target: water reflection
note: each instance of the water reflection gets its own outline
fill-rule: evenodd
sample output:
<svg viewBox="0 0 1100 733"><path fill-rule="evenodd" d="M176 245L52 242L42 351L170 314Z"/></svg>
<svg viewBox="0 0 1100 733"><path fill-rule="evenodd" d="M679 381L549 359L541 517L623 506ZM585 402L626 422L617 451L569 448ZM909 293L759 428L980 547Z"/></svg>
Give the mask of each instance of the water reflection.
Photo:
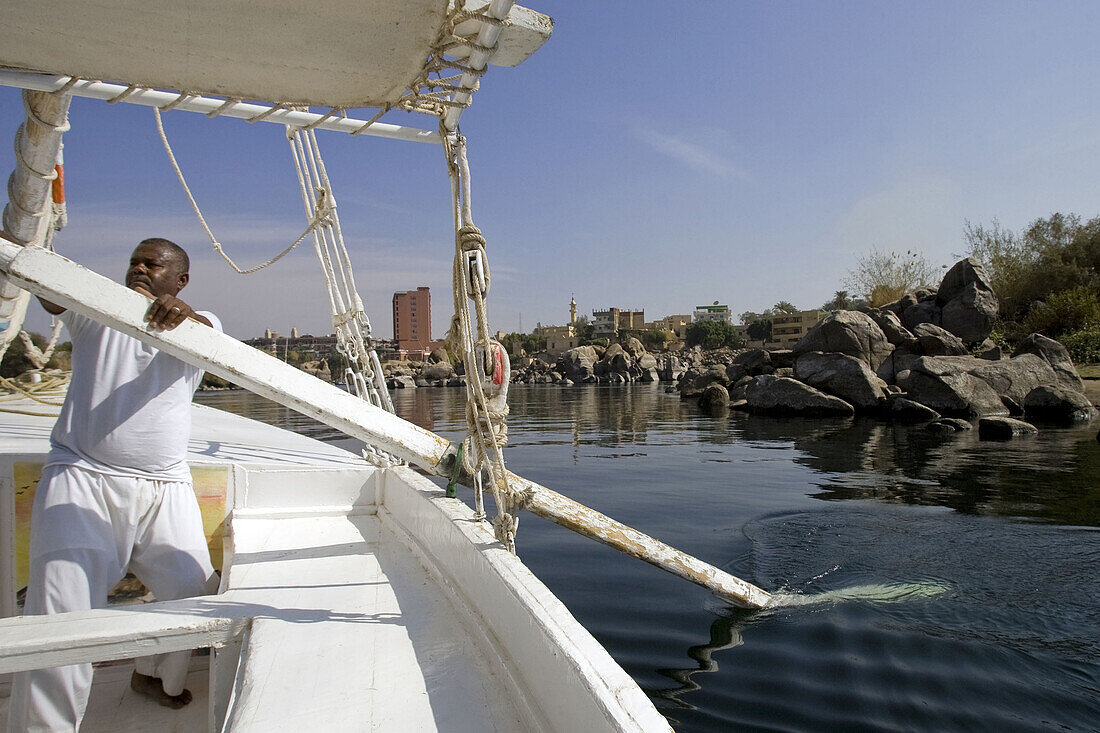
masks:
<svg viewBox="0 0 1100 733"><path fill-rule="evenodd" d="M798 452L795 461L822 473L816 498L831 500L869 499L910 504L943 506L969 514L1007 516L1076 525L1100 526L1100 499L1096 491L1100 482L1100 450L1090 425L1066 428L1044 427L1039 436L1007 442L980 441L976 430L946 435L927 432L919 427L902 426L866 419L830 421L751 417L735 419L744 440L789 444Z"/></svg>
<svg viewBox="0 0 1100 733"><path fill-rule="evenodd" d="M978 441L975 432L943 436L864 419L816 420L704 415L695 405L648 384L616 387L519 387L511 392L509 467L767 589L831 601L752 614L730 609L695 587L532 517L525 518L518 545L524 561L652 696L680 733L737 730L1096 730L1100 706L1100 449L1093 427L1045 430L1032 439L998 443ZM396 392L397 412L452 439L466 431L462 389L417 389ZM306 419L255 405L252 417L288 419L293 430ZM316 424L303 432L334 440L335 432ZM882 603L883 590L896 594L898 602Z"/></svg>

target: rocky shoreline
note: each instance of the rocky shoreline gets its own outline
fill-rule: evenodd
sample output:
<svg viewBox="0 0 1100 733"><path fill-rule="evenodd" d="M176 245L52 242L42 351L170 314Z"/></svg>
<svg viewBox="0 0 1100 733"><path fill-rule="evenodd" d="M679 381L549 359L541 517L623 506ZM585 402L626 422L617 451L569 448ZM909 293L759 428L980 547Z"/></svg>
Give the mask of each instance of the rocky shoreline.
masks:
<svg viewBox="0 0 1100 733"><path fill-rule="evenodd" d="M966 258L949 270L938 288L921 289L881 308L833 312L817 324L791 350L727 349L704 351L698 347L675 352L649 353L636 337L608 346L579 346L552 360L540 354L513 360L512 384L553 384L665 382L684 399L697 399L706 410L742 410L755 414L809 416L813 417L867 415L881 419L926 426L937 433L972 429L976 420L981 437L1004 438L1036 433L1036 424L1090 422L1097 411L1063 344L1035 333L1023 339L1009 355L989 338L997 316L998 300L976 261ZM391 363L384 366L390 389L464 385L462 373L441 349L423 363Z"/></svg>

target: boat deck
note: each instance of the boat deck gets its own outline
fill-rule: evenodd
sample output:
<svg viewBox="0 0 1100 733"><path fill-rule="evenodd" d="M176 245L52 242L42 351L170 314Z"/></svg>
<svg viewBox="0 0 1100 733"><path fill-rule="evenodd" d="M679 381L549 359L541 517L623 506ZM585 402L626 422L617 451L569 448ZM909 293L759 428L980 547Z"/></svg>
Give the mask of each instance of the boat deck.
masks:
<svg viewBox="0 0 1100 733"><path fill-rule="evenodd" d="M259 490L266 504L313 494L321 506L334 500L343 507L361 503L354 511L333 516L241 516L233 522L234 567L210 611L230 615L241 612L251 617L252 644L244 650L251 677L264 680L236 700L231 715L235 729L302 730L330 721L347 730L436 730L439 720L447 731L525 731L526 726L503 690L484 684L494 678L490 665L469 637L437 583L401 542L382 526L373 495L358 497L339 476L373 471L363 459L337 447L221 411L195 404L189 454L190 465L240 465L260 467L269 478L290 470L298 486L267 479ZM197 657L188 685L196 699L180 712L164 708L128 690L131 663L108 662L98 668L83 730L206 730L208 725L208 657ZM0 420L2 453L43 456L58 408L26 399L5 402L4 407L24 411L17 419ZM8 699L5 683L0 688L0 726L6 727ZM347 697L349 678L356 679L357 696Z"/></svg>
<svg viewBox="0 0 1100 733"><path fill-rule="evenodd" d="M94 660L98 666L83 731L304 731L521 731L578 730L653 731L670 729L641 690L516 557L506 551L464 504L409 468L380 469L337 447L210 408L195 406L189 460L215 553L225 557L219 594L163 603L138 603L79 613L0 620L0 672ZM16 545L0 533L0 575L8 589L1 598L14 616L13 590L20 587L18 538L29 520L29 498L44 458L53 419L36 402L8 400L0 425L0 520L15 526ZM214 646L213 654L194 657L189 686L196 700L182 711L167 710L128 691L131 658L153 652ZM6 727L8 675L0 675L0 724Z"/></svg>
<svg viewBox="0 0 1100 733"><path fill-rule="evenodd" d="M179 711L163 707L153 701L130 690L129 683L133 667L132 662L114 663L98 667L95 674L92 693L81 733L116 733L121 730L130 733L190 733L207 730L207 657L195 657L186 687L193 692L193 702ZM0 699L0 725L6 731L8 710L7 684Z"/></svg>
<svg viewBox="0 0 1100 733"><path fill-rule="evenodd" d="M235 702L228 721L233 729L261 731L294 730L491 731L523 731L529 729L503 689L493 684L494 670L470 638L439 586L401 541L383 527L377 514L345 516L239 520L234 527L238 549L228 591L199 605L196 614L246 615L252 618L251 635L243 654L251 683ZM130 664L109 664L97 670L84 731L111 730L207 730L207 672L200 656L188 682L196 700L179 712L160 707L128 690ZM0 699L0 724L6 725L8 698Z"/></svg>

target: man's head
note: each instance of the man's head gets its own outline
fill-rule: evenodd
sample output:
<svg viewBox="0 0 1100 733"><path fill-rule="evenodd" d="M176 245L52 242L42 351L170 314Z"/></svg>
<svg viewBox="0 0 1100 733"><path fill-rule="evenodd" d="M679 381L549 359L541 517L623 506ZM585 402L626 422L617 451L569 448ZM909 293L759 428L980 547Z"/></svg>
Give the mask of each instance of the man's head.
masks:
<svg viewBox="0 0 1100 733"><path fill-rule="evenodd" d="M156 297L163 295L175 295L186 286L189 280L189 259L187 253L180 247L171 241L161 238L150 238L141 242L131 255L129 267L126 274L125 284L132 289L142 288Z"/></svg>

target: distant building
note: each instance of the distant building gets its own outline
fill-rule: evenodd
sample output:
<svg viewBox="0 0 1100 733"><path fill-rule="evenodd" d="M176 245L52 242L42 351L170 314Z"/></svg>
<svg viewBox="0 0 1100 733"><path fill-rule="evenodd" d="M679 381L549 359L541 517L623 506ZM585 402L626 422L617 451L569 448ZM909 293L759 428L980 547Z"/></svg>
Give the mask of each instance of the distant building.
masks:
<svg viewBox="0 0 1100 733"><path fill-rule="evenodd" d="M430 294L428 286L421 286L414 291L398 292L393 295L393 330L398 358L422 359L430 353L432 347Z"/></svg>
<svg viewBox="0 0 1100 733"><path fill-rule="evenodd" d="M686 338L686 333L688 328L692 322L692 314L679 314L677 315L670 315L646 325L648 329L657 330L665 330L673 333L678 339L682 340Z"/></svg>
<svg viewBox="0 0 1100 733"><path fill-rule="evenodd" d="M593 311L593 324L595 336L600 337L614 338L620 329L644 330L645 324L644 310L625 310L617 308L611 308L601 311Z"/></svg>
<svg viewBox="0 0 1100 733"><path fill-rule="evenodd" d="M694 314L694 321L712 321L726 323L732 323L732 314L728 305L720 304L717 300L711 305L700 305L696 306Z"/></svg>
<svg viewBox="0 0 1100 733"><path fill-rule="evenodd" d="M769 319L772 325L771 335L768 345L783 348L790 348L800 340L805 334L812 327L826 315L826 311L814 309L792 313L781 313L773 315Z"/></svg>
<svg viewBox="0 0 1100 733"><path fill-rule="evenodd" d="M545 350L549 356L556 356L580 345L581 337L576 325L577 308L575 298L571 296L570 305L570 320L568 324L563 326L544 326L539 322L533 334L546 339Z"/></svg>
<svg viewBox="0 0 1100 733"><path fill-rule="evenodd" d="M546 339L545 351L551 356L556 356L579 345L581 339L574 326L571 324L563 326L540 326L536 329L535 334Z"/></svg>
<svg viewBox="0 0 1100 733"><path fill-rule="evenodd" d="M270 329L265 329L264 337L245 340L243 343L273 355L281 359L285 359L290 351L298 352L302 361L311 361L325 358L329 352L337 347L338 340L335 334L323 336L303 335L297 335L297 329L292 329L292 337L283 337Z"/></svg>

